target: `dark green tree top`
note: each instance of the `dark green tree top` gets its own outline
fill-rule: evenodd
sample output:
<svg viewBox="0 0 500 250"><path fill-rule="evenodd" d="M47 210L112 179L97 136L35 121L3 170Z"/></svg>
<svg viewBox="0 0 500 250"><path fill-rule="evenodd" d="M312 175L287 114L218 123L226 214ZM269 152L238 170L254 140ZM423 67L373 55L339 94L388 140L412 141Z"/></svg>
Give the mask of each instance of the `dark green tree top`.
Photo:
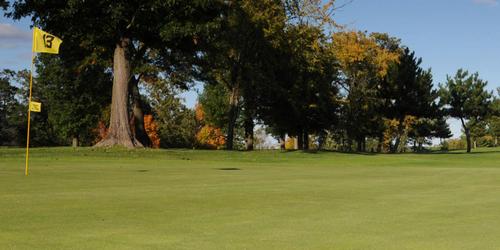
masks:
<svg viewBox="0 0 500 250"><path fill-rule="evenodd" d="M5 15L16 19L24 17L31 17L34 25L39 26L45 30L61 37L65 43L63 47L68 46L68 42L73 42L78 46L72 49L83 48L98 54L101 59L110 60L115 46L121 39L126 38L130 39L134 48L131 51L130 58L132 62L140 59L148 49L157 49L161 52L155 61L169 68L174 62L170 59L181 53L178 51L189 52L192 57L196 57L197 45L201 43L218 24L217 20L220 16L223 2L215 0L199 0L183 1L167 0L163 1L145 0L126 1L122 0L92 0L84 1L76 0L60 1L39 0L35 1L14 1Z"/></svg>
<svg viewBox="0 0 500 250"><path fill-rule="evenodd" d="M441 101L445 106L448 115L457 119L480 121L490 114L491 108L490 106L492 94L485 89L487 85L487 81L480 79L478 72L471 75L470 73L460 68L454 77L447 76L447 81L444 85L440 85L440 93Z"/></svg>

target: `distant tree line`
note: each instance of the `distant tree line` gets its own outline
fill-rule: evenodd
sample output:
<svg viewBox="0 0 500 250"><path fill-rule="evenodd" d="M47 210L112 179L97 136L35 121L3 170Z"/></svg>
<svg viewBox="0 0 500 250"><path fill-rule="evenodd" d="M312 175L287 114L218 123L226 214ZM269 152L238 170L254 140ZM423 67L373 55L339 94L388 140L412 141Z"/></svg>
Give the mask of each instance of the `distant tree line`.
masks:
<svg viewBox="0 0 500 250"><path fill-rule="evenodd" d="M496 147L498 139L499 108L498 97L486 90L487 83L474 74L461 70L436 88L431 70L422 68L422 59L395 37L382 33L370 33L344 29L333 20L332 16L342 3L318 0L273 0L113 1L109 0L93 1L68 0L59 2L31 1L0 2L6 16L15 19L30 17L34 25L61 37L64 41L59 56L37 56L33 99L43 103L42 112L33 115L32 140L34 146L79 145L142 147L237 149L252 150L266 139L261 136L268 133L279 141L282 149L295 148L300 150L327 149L347 151L401 152L410 148L419 152L434 138L444 139L452 137L446 119L451 116L462 121L468 152L476 145L479 137L490 136ZM28 72L5 70L0 74L0 145L21 145L25 144L27 98L26 93ZM204 85L196 109L187 108L178 95L196 85Z"/></svg>

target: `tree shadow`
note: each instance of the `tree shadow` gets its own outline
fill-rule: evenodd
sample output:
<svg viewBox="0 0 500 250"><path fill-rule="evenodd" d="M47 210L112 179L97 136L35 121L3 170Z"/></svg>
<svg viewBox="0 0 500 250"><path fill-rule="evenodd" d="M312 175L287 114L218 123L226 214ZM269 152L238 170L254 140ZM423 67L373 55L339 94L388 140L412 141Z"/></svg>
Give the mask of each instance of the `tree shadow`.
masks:
<svg viewBox="0 0 500 250"><path fill-rule="evenodd" d="M333 153L351 155L375 156L380 155L403 155L407 154L426 155L467 155L467 154L471 155L478 154L478 155L483 154L491 154L500 153L500 148L498 149L494 149L486 151L474 151L474 150L470 153L468 153L463 150L452 150L446 151L438 150L434 151L430 150L428 151L412 152L390 153L365 152L348 151L328 150L284 150L280 153L302 152L301 153L309 154L328 153Z"/></svg>
<svg viewBox="0 0 500 250"><path fill-rule="evenodd" d="M468 155L481 154L491 154L500 153L500 149L494 149L496 150L482 151L473 151L469 153L465 152L467 151L459 150L440 151L435 151L419 152L415 152L415 154L422 154L426 155L433 154L441 155L439 154L448 155L465 155L470 154Z"/></svg>

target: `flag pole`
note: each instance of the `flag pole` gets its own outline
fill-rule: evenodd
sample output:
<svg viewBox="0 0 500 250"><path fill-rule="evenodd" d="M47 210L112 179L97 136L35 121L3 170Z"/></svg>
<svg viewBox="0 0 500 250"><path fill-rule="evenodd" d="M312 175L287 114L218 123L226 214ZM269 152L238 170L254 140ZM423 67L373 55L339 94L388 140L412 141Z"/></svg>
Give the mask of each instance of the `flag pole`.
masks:
<svg viewBox="0 0 500 250"><path fill-rule="evenodd" d="M25 171L25 175L28 176L29 174L29 152L30 132L30 120L31 106L32 92L33 72L33 67L35 55L33 48L32 49L32 54L30 70L30 78L29 89L28 108L28 112L27 133L27 137L26 152ZM32 43L33 43L32 48L34 45L34 32L33 30L33 34Z"/></svg>

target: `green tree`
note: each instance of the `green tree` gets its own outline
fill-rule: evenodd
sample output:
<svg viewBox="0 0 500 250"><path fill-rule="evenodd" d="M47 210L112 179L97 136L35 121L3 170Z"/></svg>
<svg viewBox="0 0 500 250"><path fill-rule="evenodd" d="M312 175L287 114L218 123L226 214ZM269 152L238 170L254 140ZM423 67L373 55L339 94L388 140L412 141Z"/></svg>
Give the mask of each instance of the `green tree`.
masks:
<svg viewBox="0 0 500 250"><path fill-rule="evenodd" d="M191 148L195 145L196 123L194 111L186 107L178 96L180 90L177 85L171 82L167 79L158 79L156 82L150 82L147 86L147 93L148 101L151 106L151 110L158 125L158 131L160 139L160 146L163 148Z"/></svg>
<svg viewBox="0 0 500 250"><path fill-rule="evenodd" d="M19 136L18 129L15 125L12 120L17 116L16 111L18 111L20 105L16 99L16 95L18 91L18 88L12 85L10 81L10 77L11 71L5 70L0 73L0 145L10 145L15 144L15 138Z"/></svg>
<svg viewBox="0 0 500 250"><path fill-rule="evenodd" d="M252 142L256 105L256 83L261 84L263 80L262 75L264 62L267 58L266 51L272 44L276 32L281 30L284 23L284 10L280 0L244 0L242 1L227 1L229 7L225 13L221 30L213 41L207 54L210 62L205 68L208 76L207 83L214 85L223 84L228 91L229 106L227 112L227 124L224 129L227 135L226 148L232 151L234 144L234 137L238 119L241 115L240 111L244 111L243 117L247 136L247 149L253 148Z"/></svg>
<svg viewBox="0 0 500 250"><path fill-rule="evenodd" d="M385 116L391 119L396 119L399 123L397 136L391 151L395 152L400 148L400 144L407 144L401 141L404 128L403 123L405 117L412 116L430 121L439 117L438 92L433 88L433 82L431 70L425 70L421 68L422 59L415 56L415 52L411 51L406 47L399 58L399 62L390 67L385 81L381 86L381 97L385 99ZM421 131L421 136L425 135L431 135L432 130L430 126L424 126L432 124L425 121L420 128L421 130L427 127L428 134Z"/></svg>
<svg viewBox="0 0 500 250"><path fill-rule="evenodd" d="M443 85L440 84L440 95L442 104L445 105L446 112L450 116L460 120L467 140L467 152L471 152L471 128L475 122L479 122L484 120L490 112L491 97L491 93L485 90L487 82L479 78L479 74L477 73L470 75L469 72L462 69L459 69L453 78L449 76L447 78L447 82Z"/></svg>
<svg viewBox="0 0 500 250"><path fill-rule="evenodd" d="M210 84L205 86L203 91L198 98L198 102L202 105L204 114L204 121L205 123L217 128L222 128L224 132L226 132L229 119L228 111L230 107L229 100L229 91L224 84Z"/></svg>
<svg viewBox="0 0 500 250"><path fill-rule="evenodd" d="M498 145L498 138L500 135L500 88L497 88L497 91L498 95L494 100L492 103L492 114L487 121L488 131L489 134L493 137L494 141L494 146L497 147Z"/></svg>
<svg viewBox="0 0 500 250"><path fill-rule="evenodd" d="M349 149L351 139L357 140L357 147L358 151L364 151L366 136L378 134L382 139L382 111L379 94L383 79L387 76L390 66L398 62L400 56L399 45L399 41L386 35L378 33L368 34L364 32L353 32L339 32L334 34L332 48L340 66L342 76L339 82L342 88L341 96L342 127L344 128L349 139Z"/></svg>
<svg viewBox="0 0 500 250"><path fill-rule="evenodd" d="M40 55L37 64L37 83L36 90L45 100L44 105L47 110L49 122L61 139L63 144L71 139L73 146L84 145L89 145L94 141L95 137L92 130L97 126L102 110L110 104L111 82L111 74L105 72L105 68L101 65L97 64L84 64L76 63L72 60L63 60L64 57L57 57Z"/></svg>
<svg viewBox="0 0 500 250"><path fill-rule="evenodd" d="M472 141L472 146L475 150L478 146L478 141L488 133L487 126L487 121L485 120L481 121L477 121L471 120L467 122L467 124L470 129L470 134Z"/></svg>
<svg viewBox="0 0 500 250"><path fill-rule="evenodd" d="M9 126L9 133L14 136L9 144L21 146L26 144L28 99L30 72L27 70L14 71L10 70L4 70L1 75L4 81L7 81L17 89L14 97L17 103L7 109L7 122ZM40 91L34 91L32 99L35 101L42 102L42 109L41 112L32 112L31 117L30 146L51 146L58 145L59 139L48 119L48 109L43 103L46 103L46 100ZM37 87L37 78L33 78L33 84Z"/></svg>
<svg viewBox="0 0 500 250"><path fill-rule="evenodd" d="M97 145L102 146L122 145L128 147L141 147L141 143L133 136L129 123L128 101L129 95L129 84L138 62L143 59L145 53L151 50L157 50L160 57L156 62L163 66L175 71L176 57L197 59L199 48L198 44L203 40L204 34L209 34L211 29L217 26L217 20L221 15L223 1L210 1L204 0L182 1L169 0L163 1L143 0L139 1L111 0L88 1L70 0L61 2L35 1L14 1L11 11L6 14L16 20L29 15L35 25L61 37L66 43L75 41L78 46L92 51L101 59L112 63L113 75L113 86L109 133L105 139Z"/></svg>

